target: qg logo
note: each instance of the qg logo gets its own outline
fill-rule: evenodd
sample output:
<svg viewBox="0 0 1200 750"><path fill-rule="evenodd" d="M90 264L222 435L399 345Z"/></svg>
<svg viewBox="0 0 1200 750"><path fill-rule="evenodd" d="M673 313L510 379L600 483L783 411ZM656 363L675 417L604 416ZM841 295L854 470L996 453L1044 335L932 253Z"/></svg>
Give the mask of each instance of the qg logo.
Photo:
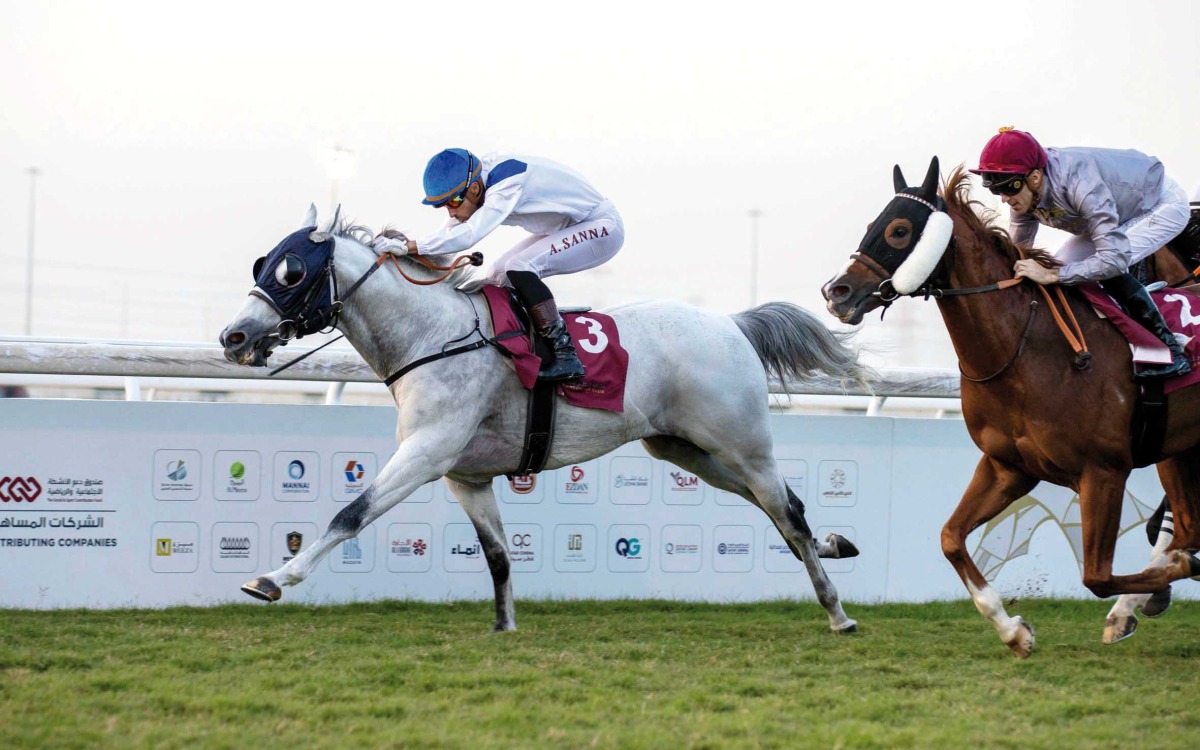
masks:
<svg viewBox="0 0 1200 750"><path fill-rule="evenodd" d="M7 477L0 478L0 502L27 502L31 503L39 497L42 491L40 483L33 477Z"/></svg>
<svg viewBox="0 0 1200 750"><path fill-rule="evenodd" d="M631 559L639 559L641 545L638 538L626 538L622 537L617 540L615 546L615 550L618 555L624 558Z"/></svg>

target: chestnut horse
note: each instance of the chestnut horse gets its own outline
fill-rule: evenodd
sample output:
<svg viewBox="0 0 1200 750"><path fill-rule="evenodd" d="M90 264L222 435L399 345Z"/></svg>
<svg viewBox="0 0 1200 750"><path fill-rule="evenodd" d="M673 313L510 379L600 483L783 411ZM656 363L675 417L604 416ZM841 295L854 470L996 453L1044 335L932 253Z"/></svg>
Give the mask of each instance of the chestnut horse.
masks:
<svg viewBox="0 0 1200 750"><path fill-rule="evenodd" d="M1005 231L977 214L982 205L969 199L970 180L960 165L938 196L938 162L935 156L920 188L908 187L898 166L894 170L895 197L872 223L848 266L822 288L829 312L845 323L858 324L865 314L904 295L935 297L960 362L962 410L970 436L983 453L970 484L941 533L942 551L958 573L980 613L992 623L1016 657L1027 657L1034 647L1034 631L1022 618L1009 616L1000 598L973 562L965 544L967 536L1044 480L1076 490L1080 497L1084 558L1083 584L1098 597L1160 592L1173 581L1200 574L1200 561L1186 552L1200 547L1200 387L1171 393L1167 431L1157 469L1175 515L1175 537L1167 552L1156 557L1148 568L1134 575L1114 575L1112 565L1126 481L1134 465L1130 436L1138 388L1133 381L1130 347L1113 326L1093 313L1079 291L1067 288L1065 296L1093 355L1089 367L1074 355L1046 308L1041 291L1032 281L997 288L995 283L1012 278L1013 263L1022 256ZM1054 260L1041 250L1024 253L1049 265Z"/></svg>

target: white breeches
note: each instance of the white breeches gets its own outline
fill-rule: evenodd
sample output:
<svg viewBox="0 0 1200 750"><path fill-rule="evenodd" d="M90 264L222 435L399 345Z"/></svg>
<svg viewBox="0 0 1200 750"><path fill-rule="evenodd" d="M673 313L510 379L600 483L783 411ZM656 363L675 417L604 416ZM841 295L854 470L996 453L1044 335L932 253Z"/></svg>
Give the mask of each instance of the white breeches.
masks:
<svg viewBox="0 0 1200 750"><path fill-rule="evenodd" d="M1131 255L1129 262L1130 266L1148 257L1180 234L1191 216L1187 196L1183 188L1170 177L1164 176L1161 201L1153 208L1120 226L1129 240ZM1075 262L1096 253L1090 236L1074 236L1067 240L1054 255L1065 263Z"/></svg>
<svg viewBox="0 0 1200 750"><path fill-rule="evenodd" d="M514 246L494 262L488 277L497 284L509 285L506 271L527 271L535 273L539 278L578 272L600 265L615 256L622 246L624 239L624 228L622 219L611 203L604 202L584 221L548 235L533 235Z"/></svg>

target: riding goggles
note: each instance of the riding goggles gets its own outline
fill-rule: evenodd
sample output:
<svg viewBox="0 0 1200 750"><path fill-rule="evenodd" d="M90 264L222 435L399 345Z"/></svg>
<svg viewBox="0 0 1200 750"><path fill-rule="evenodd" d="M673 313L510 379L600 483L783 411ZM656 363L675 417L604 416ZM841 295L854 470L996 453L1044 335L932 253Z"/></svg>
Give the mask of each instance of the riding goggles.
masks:
<svg viewBox="0 0 1200 750"><path fill-rule="evenodd" d="M1025 186L1027 175L1023 174L995 173L983 173L983 186L989 190L992 194L1010 197L1018 195Z"/></svg>

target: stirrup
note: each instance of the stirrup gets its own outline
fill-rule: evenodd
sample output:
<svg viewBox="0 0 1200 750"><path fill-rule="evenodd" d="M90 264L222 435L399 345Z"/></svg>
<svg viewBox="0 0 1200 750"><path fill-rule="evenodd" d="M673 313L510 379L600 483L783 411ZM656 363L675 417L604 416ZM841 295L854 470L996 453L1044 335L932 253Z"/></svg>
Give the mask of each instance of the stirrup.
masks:
<svg viewBox="0 0 1200 750"><path fill-rule="evenodd" d="M1184 357L1174 358L1171 364L1165 364L1161 366L1137 372L1134 376L1135 381L1142 382L1149 380L1165 379L1187 375L1191 372L1191 363Z"/></svg>

